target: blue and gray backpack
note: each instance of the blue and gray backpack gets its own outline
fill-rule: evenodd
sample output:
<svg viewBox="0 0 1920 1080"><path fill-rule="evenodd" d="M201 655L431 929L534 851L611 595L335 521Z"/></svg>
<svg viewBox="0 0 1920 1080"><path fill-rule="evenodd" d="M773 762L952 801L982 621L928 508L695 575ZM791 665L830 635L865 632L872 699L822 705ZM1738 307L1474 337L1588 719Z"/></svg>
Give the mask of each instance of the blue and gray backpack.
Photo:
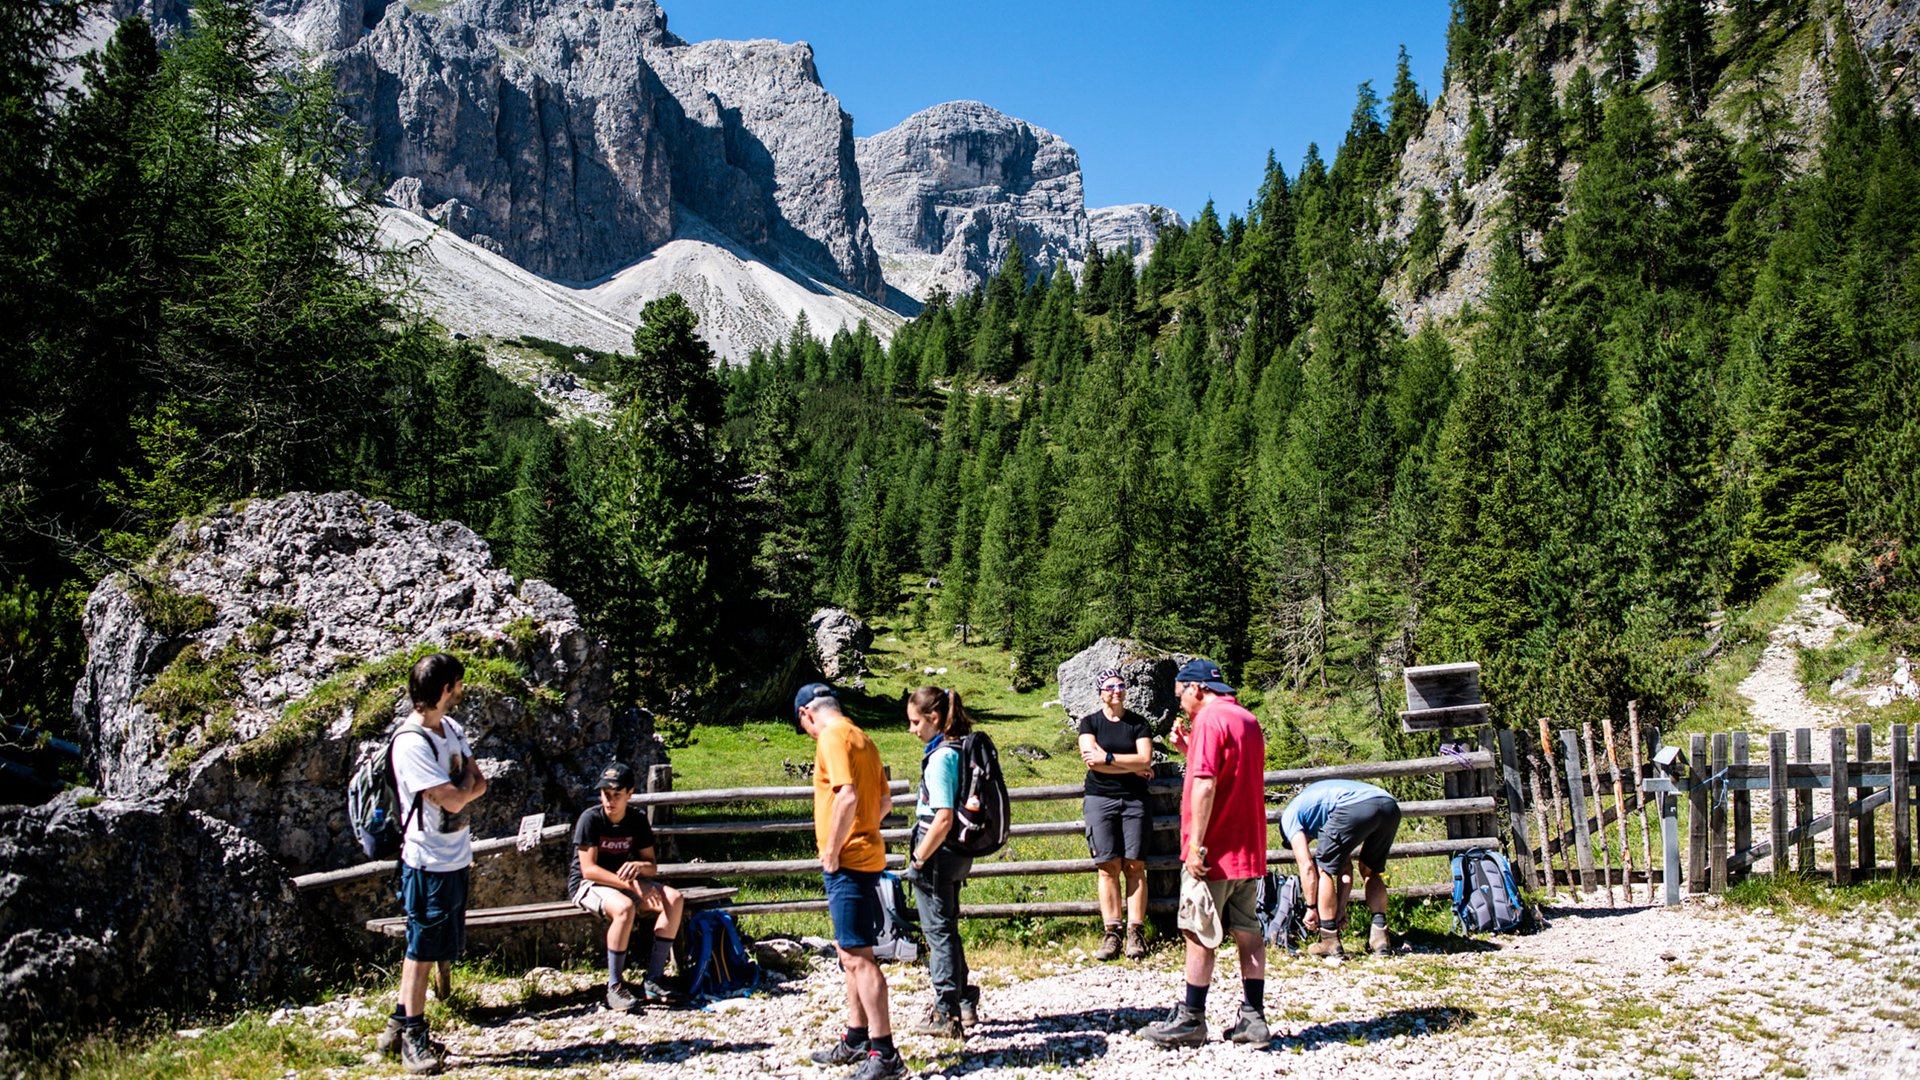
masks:
<svg viewBox="0 0 1920 1080"><path fill-rule="evenodd" d="M1454 922L1456 930L1463 933L1481 933L1504 932L1518 929L1526 915L1509 861L1500 853L1484 849L1472 849L1455 855L1452 860Z"/></svg>

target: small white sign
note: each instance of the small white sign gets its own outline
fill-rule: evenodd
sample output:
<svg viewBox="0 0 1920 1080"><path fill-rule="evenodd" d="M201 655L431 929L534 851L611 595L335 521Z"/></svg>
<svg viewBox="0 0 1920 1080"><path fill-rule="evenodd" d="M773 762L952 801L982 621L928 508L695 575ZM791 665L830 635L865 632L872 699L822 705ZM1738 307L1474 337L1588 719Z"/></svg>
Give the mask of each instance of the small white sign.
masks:
<svg viewBox="0 0 1920 1080"><path fill-rule="evenodd" d="M544 824L544 812L525 816L520 821L516 842L517 849L522 852L530 851L539 845Z"/></svg>

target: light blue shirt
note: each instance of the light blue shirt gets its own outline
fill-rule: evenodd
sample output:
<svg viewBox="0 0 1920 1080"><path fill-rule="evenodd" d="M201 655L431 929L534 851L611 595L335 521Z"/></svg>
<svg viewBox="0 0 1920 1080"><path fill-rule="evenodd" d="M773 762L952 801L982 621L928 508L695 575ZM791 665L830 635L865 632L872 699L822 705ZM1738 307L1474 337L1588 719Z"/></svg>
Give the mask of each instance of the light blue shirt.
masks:
<svg viewBox="0 0 1920 1080"><path fill-rule="evenodd" d="M1389 792L1372 784L1350 780L1324 780L1310 784L1287 804L1279 822L1283 838L1289 845L1297 832L1304 830L1308 838L1316 840L1331 812L1339 807L1374 798L1393 798Z"/></svg>
<svg viewBox="0 0 1920 1080"><path fill-rule="evenodd" d="M939 809L956 809L956 798L959 785L960 755L957 747L946 745L941 738L927 753L924 766L923 779L916 808L916 818L931 820Z"/></svg>

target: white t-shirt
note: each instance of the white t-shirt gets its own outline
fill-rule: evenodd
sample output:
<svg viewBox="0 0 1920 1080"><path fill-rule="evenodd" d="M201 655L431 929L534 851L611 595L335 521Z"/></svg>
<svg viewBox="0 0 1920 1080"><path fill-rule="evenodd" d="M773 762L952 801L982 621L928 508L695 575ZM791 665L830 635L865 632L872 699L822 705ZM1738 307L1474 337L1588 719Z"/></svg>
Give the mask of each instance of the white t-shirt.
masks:
<svg viewBox="0 0 1920 1080"><path fill-rule="evenodd" d="M442 717L443 737L410 720L394 743L393 763L400 813L407 819L412 813L414 793L457 781L471 752L461 726L451 717ZM406 865L432 872L449 872L469 866L473 856L467 814L448 814L429 799L422 799L420 813L408 820L401 859Z"/></svg>

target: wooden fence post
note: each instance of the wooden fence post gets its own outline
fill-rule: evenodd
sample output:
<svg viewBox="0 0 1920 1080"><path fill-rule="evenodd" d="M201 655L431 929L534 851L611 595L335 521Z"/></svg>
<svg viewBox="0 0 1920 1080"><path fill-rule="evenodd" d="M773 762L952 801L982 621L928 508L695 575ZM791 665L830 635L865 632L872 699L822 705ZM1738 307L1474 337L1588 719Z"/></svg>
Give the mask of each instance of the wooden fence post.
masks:
<svg viewBox="0 0 1920 1080"><path fill-rule="evenodd" d="M1711 852L1711 891L1717 893L1725 891L1728 883L1728 816L1724 782L1729 762L1729 739L1726 732L1712 734L1711 773L1718 778L1714 782L1720 785L1719 792L1707 791L1710 798Z"/></svg>
<svg viewBox="0 0 1920 1080"><path fill-rule="evenodd" d="M673 772L671 764L657 764L649 767L645 781L647 794L667 793L673 790ZM646 811L649 825L657 831L663 826L672 824L674 813L672 806L648 805ZM679 862L676 840L670 836L656 836L656 854L659 862Z"/></svg>
<svg viewBox="0 0 1920 1080"><path fill-rule="evenodd" d="M1171 900L1177 905L1180 893L1179 867L1154 869L1156 857L1182 858L1179 829L1148 829L1146 849L1149 867L1145 884L1150 915L1158 933L1178 939L1177 914L1154 910L1154 900ZM1182 789L1177 786L1172 790L1153 792L1148 796L1149 820L1170 816L1177 819L1181 812ZM1170 780L1183 783L1184 771L1181 763L1170 761L1155 763L1153 782Z"/></svg>
<svg viewBox="0 0 1920 1080"><path fill-rule="evenodd" d="M1770 825L1772 848L1772 873L1777 880L1789 870L1788 837L1790 832L1787 763L1787 734L1781 730L1769 734L1769 791Z"/></svg>
<svg viewBox="0 0 1920 1080"><path fill-rule="evenodd" d="M1863 879L1871 879L1877 870L1877 856L1875 840L1875 812L1869 809L1862 814L1859 824L1858 853L1857 867ZM1862 765L1860 772L1865 773L1865 763L1873 760L1873 741L1871 725L1861 722L1856 727L1856 745L1858 760ZM1856 788L1857 798L1863 800L1873 793L1871 787L1861 786Z"/></svg>
<svg viewBox="0 0 1920 1080"><path fill-rule="evenodd" d="M1632 856L1628 831L1628 817L1614 732L1610 716L1602 716L1602 730L1605 741L1607 762L1612 781L1617 824L1622 850L1623 878L1623 897L1630 905L1633 901L1633 881L1634 861ZM1647 866L1648 882L1651 883L1651 867Z"/></svg>
<svg viewBox="0 0 1920 1080"><path fill-rule="evenodd" d="M1507 813L1511 847L1520 861L1522 878L1536 889L1540 887L1537 865L1534 858L1526 814L1527 801L1516 751L1514 732L1510 730L1485 729L1484 737L1497 743L1502 792Z"/></svg>
<svg viewBox="0 0 1920 1080"><path fill-rule="evenodd" d="M1535 821L1541 838L1540 847L1540 862L1545 868L1546 887L1549 897L1557 898L1557 878L1550 851L1551 833L1545 822L1545 805L1540 778L1542 759L1535 755L1530 780L1530 784Z"/></svg>
<svg viewBox="0 0 1920 1080"><path fill-rule="evenodd" d="M1708 766L1708 739L1703 733L1690 736L1688 787L1689 811L1687 885L1690 893L1706 893L1709 887L1708 868L1708 842L1710 795L1706 781L1711 772Z"/></svg>
<svg viewBox="0 0 1920 1080"><path fill-rule="evenodd" d="M1751 792L1743 786L1730 789L1733 806L1733 853L1744 854L1752 847L1752 807ZM1749 734L1744 731L1735 731L1731 735L1732 762L1742 773L1749 762ZM1750 864L1731 875L1730 880L1743 879L1748 875ZM1741 778L1743 784L1745 780L1744 774Z"/></svg>
<svg viewBox="0 0 1920 1080"><path fill-rule="evenodd" d="M1893 816L1894 870L1896 877L1903 879L1909 876L1912 870L1912 832L1911 775L1908 758L1908 726L1895 724L1892 728L1892 751L1891 776Z"/></svg>
<svg viewBox="0 0 1920 1080"><path fill-rule="evenodd" d="M1801 874L1812 874L1817 872L1817 864L1815 842L1809 828L1813 815L1813 796L1811 788L1796 788L1793 795L1795 808L1794 828L1803 830L1796 856L1796 867ZM1806 728L1799 728L1794 730L1794 751L1796 764L1811 765L1811 730Z"/></svg>
<svg viewBox="0 0 1920 1080"><path fill-rule="evenodd" d="M1587 815L1577 737L1572 729L1564 729L1560 733L1564 753L1569 800L1580 875L1580 885L1584 892L1591 893L1596 889L1592 852L1587 827Z"/></svg>
<svg viewBox="0 0 1920 1080"><path fill-rule="evenodd" d="M1548 851L1548 860L1551 867L1550 853L1552 845L1559 844L1561 849L1561 861L1566 868L1570 888L1576 884L1574 873L1574 861L1559 837L1563 835L1563 824L1565 819L1560 778L1554 762L1555 753L1548 726L1548 718L1542 717L1538 720L1540 732L1540 756L1548 776L1548 783L1552 796L1553 823L1543 838L1543 847Z"/></svg>
<svg viewBox="0 0 1920 1080"><path fill-rule="evenodd" d="M1610 848L1604 819L1605 809L1604 788L1601 783L1594 751L1592 723L1583 721L1581 730L1586 754L1588 790L1591 795L1594 814L1594 831L1599 843L1604 884L1609 907L1615 906Z"/></svg>
<svg viewBox="0 0 1920 1080"><path fill-rule="evenodd" d="M1639 786L1644 778L1644 770L1641 735L1637 709L1638 701L1628 702L1629 732L1632 748L1632 760L1637 813L1640 823L1643 851L1643 861L1647 868L1647 901L1650 906L1654 901L1650 830L1647 813L1647 799L1644 790Z"/></svg>
<svg viewBox="0 0 1920 1080"><path fill-rule="evenodd" d="M1833 838L1834 857L1833 878L1835 885L1847 885L1851 880L1851 850L1849 802L1849 779L1847 733L1843 728L1835 728L1830 731Z"/></svg>

